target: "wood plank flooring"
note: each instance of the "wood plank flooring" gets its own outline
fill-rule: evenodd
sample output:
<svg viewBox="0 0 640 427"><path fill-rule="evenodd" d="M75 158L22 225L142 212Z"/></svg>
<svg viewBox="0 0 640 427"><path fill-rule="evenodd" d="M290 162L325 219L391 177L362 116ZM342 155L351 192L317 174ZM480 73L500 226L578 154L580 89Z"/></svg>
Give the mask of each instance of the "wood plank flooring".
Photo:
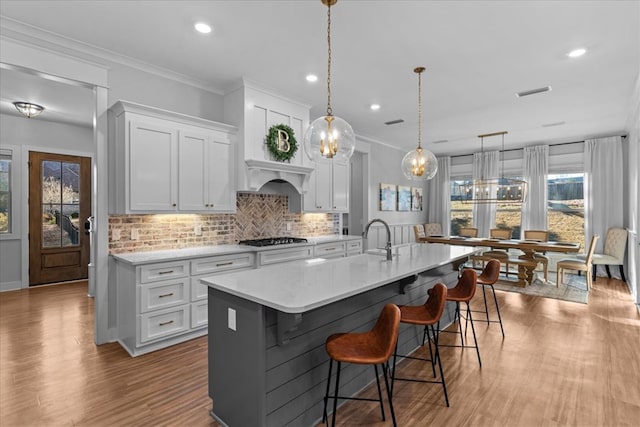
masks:
<svg viewBox="0 0 640 427"><path fill-rule="evenodd" d="M440 385L397 382L394 397L398 423L402 426L637 426L640 419L640 317L624 283L598 277L587 305L498 291L507 338L502 339L498 324L477 324L483 367L479 368L474 349L442 348L442 354L451 407L445 406ZM208 413L211 406L207 390L207 342L205 337L132 359L118 344L93 345L93 300L86 297L86 282L0 293L0 426L217 426ZM348 402L338 409L338 425L390 426L391 422L381 422L379 408L375 403ZM424 367L418 361L400 364L399 372L402 376L421 375ZM361 395L375 396L375 390L369 386ZM442 342L454 340L454 334L443 334ZM473 305L478 308L482 297L479 291Z"/></svg>

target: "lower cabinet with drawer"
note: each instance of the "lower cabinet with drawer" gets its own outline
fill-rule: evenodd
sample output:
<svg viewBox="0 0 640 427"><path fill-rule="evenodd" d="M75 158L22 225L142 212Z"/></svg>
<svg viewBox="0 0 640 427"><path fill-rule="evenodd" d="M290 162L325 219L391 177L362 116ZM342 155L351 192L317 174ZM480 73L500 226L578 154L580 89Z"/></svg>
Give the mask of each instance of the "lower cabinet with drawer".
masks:
<svg viewBox="0 0 640 427"><path fill-rule="evenodd" d="M142 265L133 265L110 258L110 280L116 281L117 296L118 342L134 357L207 334L208 306L206 286L201 284L199 278L233 270L255 268L255 253L240 253Z"/></svg>

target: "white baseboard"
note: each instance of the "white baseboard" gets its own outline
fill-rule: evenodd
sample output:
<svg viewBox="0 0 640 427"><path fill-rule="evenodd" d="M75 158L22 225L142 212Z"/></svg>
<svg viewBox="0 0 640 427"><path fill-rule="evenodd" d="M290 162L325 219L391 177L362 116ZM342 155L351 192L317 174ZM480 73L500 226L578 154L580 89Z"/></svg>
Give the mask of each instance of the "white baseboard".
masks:
<svg viewBox="0 0 640 427"><path fill-rule="evenodd" d="M0 282L0 292L10 291L22 289L22 282L20 281L14 281L12 282Z"/></svg>

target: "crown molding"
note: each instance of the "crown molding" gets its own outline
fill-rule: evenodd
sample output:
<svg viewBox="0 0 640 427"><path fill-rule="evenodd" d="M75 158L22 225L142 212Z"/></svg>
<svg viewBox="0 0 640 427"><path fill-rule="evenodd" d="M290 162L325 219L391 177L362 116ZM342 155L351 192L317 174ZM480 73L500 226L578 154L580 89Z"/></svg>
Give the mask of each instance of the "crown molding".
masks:
<svg viewBox="0 0 640 427"><path fill-rule="evenodd" d="M109 67L109 63L115 63L171 80L203 90L219 95L224 95L223 91L205 81L198 79L160 67L105 49L80 41L9 18L0 15L0 28L2 36L24 43L28 43L37 47L43 48L78 59L98 63L102 62L103 66Z"/></svg>

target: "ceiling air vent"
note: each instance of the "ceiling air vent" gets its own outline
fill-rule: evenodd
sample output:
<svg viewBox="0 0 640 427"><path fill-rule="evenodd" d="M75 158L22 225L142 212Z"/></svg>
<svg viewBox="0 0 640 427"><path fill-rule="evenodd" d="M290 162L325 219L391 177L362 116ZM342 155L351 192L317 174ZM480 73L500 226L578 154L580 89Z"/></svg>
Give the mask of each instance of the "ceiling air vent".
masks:
<svg viewBox="0 0 640 427"><path fill-rule="evenodd" d="M546 124L542 124L542 127L552 127L564 125L567 122L563 121L559 121L559 122L548 123Z"/></svg>
<svg viewBox="0 0 640 427"><path fill-rule="evenodd" d="M432 142L432 144L438 144L450 142L446 139L441 139L443 140L437 140Z"/></svg>
<svg viewBox="0 0 640 427"><path fill-rule="evenodd" d="M526 91L518 92L515 95L519 98L532 95L551 91L553 89L549 86L539 88Z"/></svg>
<svg viewBox="0 0 640 427"><path fill-rule="evenodd" d="M396 119L383 123L386 125L392 125L402 123L405 121L402 119Z"/></svg>

